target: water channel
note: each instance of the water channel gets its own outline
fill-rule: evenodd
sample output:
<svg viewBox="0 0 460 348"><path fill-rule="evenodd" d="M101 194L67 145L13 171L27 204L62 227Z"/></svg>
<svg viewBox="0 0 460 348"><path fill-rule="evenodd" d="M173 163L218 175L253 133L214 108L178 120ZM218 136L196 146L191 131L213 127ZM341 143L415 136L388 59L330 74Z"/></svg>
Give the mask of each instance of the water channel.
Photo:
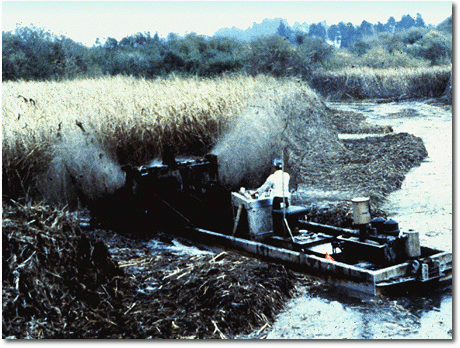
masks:
<svg viewBox="0 0 460 348"><path fill-rule="evenodd" d="M398 297L362 298L350 296L327 285L314 293L306 290L302 295L292 300L265 334L268 339L452 339L453 335L452 285L442 288L428 294ZM421 244L452 252L452 112L426 103L413 101L384 104L358 103L332 103L331 107L343 110L351 110L363 113L370 124L391 125L395 132L407 132L422 138L429 155L420 166L413 169L408 173L400 190L396 191L389 195L388 200L382 208L394 219L399 222L401 229L413 229L419 231Z"/></svg>

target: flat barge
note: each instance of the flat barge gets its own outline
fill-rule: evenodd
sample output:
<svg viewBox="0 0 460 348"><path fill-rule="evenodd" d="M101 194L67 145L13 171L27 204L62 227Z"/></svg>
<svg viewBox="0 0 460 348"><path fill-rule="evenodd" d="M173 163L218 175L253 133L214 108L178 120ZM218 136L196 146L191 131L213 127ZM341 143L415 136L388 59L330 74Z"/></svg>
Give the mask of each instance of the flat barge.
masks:
<svg viewBox="0 0 460 348"><path fill-rule="evenodd" d="M236 250L272 262L281 263L297 271L317 277L329 283L354 291L374 296L397 289L432 289L442 282L452 280L452 253L420 245L418 232L411 230L400 231L398 222L377 217L370 219L369 200L365 198L352 199L354 228L348 229L306 221L307 208L291 205L283 209L273 209L273 199L269 197L253 198L242 190L238 192L229 192L219 183L217 157L213 155L197 158L176 159L166 147L162 162L158 160L142 167L122 166L126 173L126 183L119 196L126 212L136 213L136 220L151 228L160 228L172 234L212 247Z"/></svg>

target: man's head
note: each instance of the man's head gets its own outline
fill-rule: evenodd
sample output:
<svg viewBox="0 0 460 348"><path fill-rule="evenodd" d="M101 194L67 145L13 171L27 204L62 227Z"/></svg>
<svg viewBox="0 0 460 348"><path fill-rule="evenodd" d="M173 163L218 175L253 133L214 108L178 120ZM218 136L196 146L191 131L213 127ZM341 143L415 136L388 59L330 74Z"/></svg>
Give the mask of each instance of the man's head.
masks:
<svg viewBox="0 0 460 348"><path fill-rule="evenodd" d="M282 159L278 158L274 158L276 159L273 159L272 164L273 168L280 169L282 169L283 165L283 163Z"/></svg>

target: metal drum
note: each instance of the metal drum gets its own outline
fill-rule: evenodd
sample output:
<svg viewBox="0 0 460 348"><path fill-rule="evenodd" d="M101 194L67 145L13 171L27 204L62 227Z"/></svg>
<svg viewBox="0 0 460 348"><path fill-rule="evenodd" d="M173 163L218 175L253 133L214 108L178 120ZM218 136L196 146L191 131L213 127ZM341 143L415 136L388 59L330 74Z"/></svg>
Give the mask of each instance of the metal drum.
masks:
<svg viewBox="0 0 460 348"><path fill-rule="evenodd" d="M355 225L363 225L367 224L371 222L370 207L370 201L369 197L358 197L360 198L356 198L352 199L353 217L353 221Z"/></svg>
<svg viewBox="0 0 460 348"><path fill-rule="evenodd" d="M407 237L406 242L406 253L409 258L416 258L421 256L421 250L419 237L419 233L413 230L409 229L408 231L402 233Z"/></svg>

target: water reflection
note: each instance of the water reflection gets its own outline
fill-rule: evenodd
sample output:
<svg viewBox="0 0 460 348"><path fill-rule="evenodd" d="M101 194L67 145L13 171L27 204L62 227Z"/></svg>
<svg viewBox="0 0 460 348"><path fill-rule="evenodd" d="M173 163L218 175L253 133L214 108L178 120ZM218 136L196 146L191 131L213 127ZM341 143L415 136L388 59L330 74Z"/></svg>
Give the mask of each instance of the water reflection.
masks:
<svg viewBox="0 0 460 348"><path fill-rule="evenodd" d="M426 297L421 296L408 296L367 298L353 297L344 292L328 284L309 291L289 303L287 310L278 318L267 337L269 339L410 339L420 338L452 339L452 322L445 319L451 317L452 295L452 286L435 291Z"/></svg>

